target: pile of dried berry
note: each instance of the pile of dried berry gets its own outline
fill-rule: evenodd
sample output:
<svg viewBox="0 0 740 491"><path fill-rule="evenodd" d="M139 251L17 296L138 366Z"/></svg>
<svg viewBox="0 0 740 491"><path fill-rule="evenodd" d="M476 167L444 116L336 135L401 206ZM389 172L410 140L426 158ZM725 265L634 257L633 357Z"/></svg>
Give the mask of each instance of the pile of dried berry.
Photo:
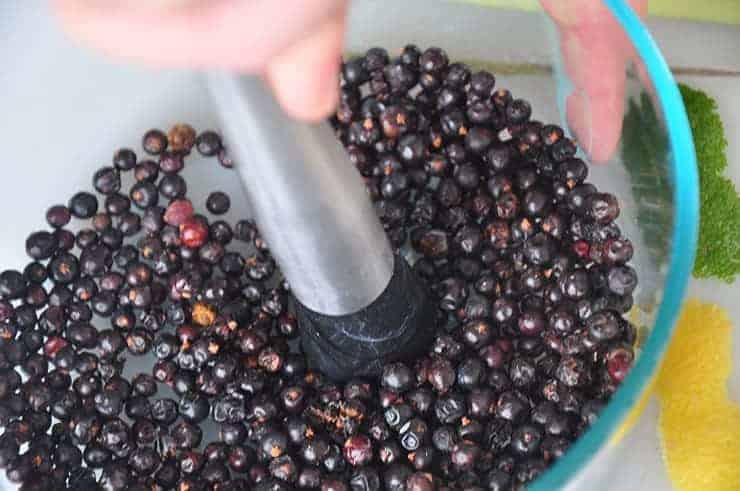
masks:
<svg viewBox="0 0 740 491"><path fill-rule="evenodd" d="M632 364L635 328L621 316L630 309L637 276L627 264L633 248L614 222L620 211L615 197L585 183L587 168L559 127L530 120L530 104L494 86L494 75L449 62L442 49L407 46L395 60L378 47L343 65L341 100L333 125L365 181L393 245L416 252L415 272L428 283L439 304L437 335L425 358L387 365L379 380L355 380L339 385L310 370L295 341L298 327L288 308L288 288L252 222L229 223L195 214L181 171L192 148L231 167L218 134L178 124L167 134L152 129L143 138L144 151L157 160L140 160L131 149L117 150L112 165L96 171L92 183L99 196L83 191L47 211L49 230L32 233L25 243L31 261L22 272L8 269L0 274L0 461L9 479L27 490L76 489L272 490L319 487L324 490L505 490L530 482L569 447L596 417ZM124 376L125 358L151 353L157 358L149 373ZM210 215L223 215L231 206L228 195L214 191L205 204ZM217 424L218 441L204 442L204 425ZM73 217L87 224L76 234L65 228ZM235 240L254 245L247 256L234 250ZM124 192L122 178L133 174L133 185Z"/></svg>

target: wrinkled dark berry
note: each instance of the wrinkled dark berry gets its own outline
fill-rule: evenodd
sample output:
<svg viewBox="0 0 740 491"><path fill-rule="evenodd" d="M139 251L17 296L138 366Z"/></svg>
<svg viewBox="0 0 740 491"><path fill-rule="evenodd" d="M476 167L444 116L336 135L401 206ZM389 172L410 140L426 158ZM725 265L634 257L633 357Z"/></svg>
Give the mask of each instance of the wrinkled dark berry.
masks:
<svg viewBox="0 0 740 491"><path fill-rule="evenodd" d="M411 370L404 363L394 363L385 367L381 378L383 386L387 387L398 392L402 392L410 388L413 379Z"/></svg>
<svg viewBox="0 0 740 491"><path fill-rule="evenodd" d="M112 161L116 168L123 171L127 171L132 169L136 166L137 157L133 150L126 148L120 148L114 153Z"/></svg>
<svg viewBox="0 0 740 491"><path fill-rule="evenodd" d="M634 269L628 266L614 266L608 271L607 278L608 286L609 290L618 295L627 295L633 292L637 285L637 274Z"/></svg>
<svg viewBox="0 0 740 491"><path fill-rule="evenodd" d="M361 466L370 462L373 457L372 444L369 438L363 435L354 435L346 440L343 446L343 454L348 463L353 466Z"/></svg>
<svg viewBox="0 0 740 491"><path fill-rule="evenodd" d="M229 210L230 206L230 199L228 195L222 192L217 191L210 194L207 199L206 203L206 207L208 211L214 214L219 215L225 214Z"/></svg>
<svg viewBox="0 0 740 491"><path fill-rule="evenodd" d="M77 218L82 219L90 218L98 211L98 200L94 195L86 192L79 192L72 197L69 202L68 207L72 215Z"/></svg>
<svg viewBox="0 0 740 491"><path fill-rule="evenodd" d="M54 234L44 231L31 233L26 240L26 252L32 259L41 260L50 258L57 251L58 242L57 238Z"/></svg>
<svg viewBox="0 0 740 491"><path fill-rule="evenodd" d="M208 130L198 135L195 141L195 146L200 154L206 157L212 157L217 155L222 150L223 146L220 135L214 131Z"/></svg>
<svg viewBox="0 0 740 491"><path fill-rule="evenodd" d="M165 151L168 145L167 137L161 130L153 129L146 132L142 139L142 146L146 152L152 155L158 155Z"/></svg>
<svg viewBox="0 0 740 491"><path fill-rule="evenodd" d="M71 219L71 214L70 209L63 205L55 205L47 209L46 215L46 220L49 225L54 228L59 228L63 227L69 223Z"/></svg>
<svg viewBox="0 0 740 491"><path fill-rule="evenodd" d="M117 193L121 187L121 183L119 171L117 168L109 167L104 167L95 172L93 179L93 186L99 193L107 195Z"/></svg>

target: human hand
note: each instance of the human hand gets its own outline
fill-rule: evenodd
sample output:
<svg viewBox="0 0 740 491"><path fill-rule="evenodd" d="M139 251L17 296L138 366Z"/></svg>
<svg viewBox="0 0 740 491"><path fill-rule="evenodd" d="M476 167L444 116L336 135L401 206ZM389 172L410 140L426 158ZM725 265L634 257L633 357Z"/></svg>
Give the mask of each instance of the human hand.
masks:
<svg viewBox="0 0 740 491"><path fill-rule="evenodd" d="M569 127L578 139L580 145L594 162L605 162L615 153L620 137L624 112L625 76L628 64L634 62L639 73L642 68L635 55L634 49L618 23L601 0L541 0L541 4L557 25L560 35L560 46L566 71L573 85L573 91L568 97L566 103L566 114ZM647 0L627 0L638 16L645 17L647 10ZM644 74L638 73L644 80Z"/></svg>
<svg viewBox="0 0 740 491"><path fill-rule="evenodd" d="M337 80L345 22L346 0L303 0L290 4L295 10L287 17L284 4L268 0L148 0L52 0L67 29L77 37L108 52L157 64L232 69L265 75L283 107L292 115L302 119L317 120L327 116L334 108L338 94ZM616 149L621 132L627 63L634 60L634 50L621 29L600 0L541 0L543 7L559 27L564 63L574 88L566 103L568 125L593 161L607 161ZM647 0L628 0L641 17L646 14Z"/></svg>
<svg viewBox="0 0 740 491"><path fill-rule="evenodd" d="M345 23L346 0L307 0L284 2L269 0L51 0L67 31L76 38L113 55L136 59L156 65L227 69L264 75L272 87L277 99L290 115L301 119L316 120L324 118L335 108L339 90L337 81Z"/></svg>

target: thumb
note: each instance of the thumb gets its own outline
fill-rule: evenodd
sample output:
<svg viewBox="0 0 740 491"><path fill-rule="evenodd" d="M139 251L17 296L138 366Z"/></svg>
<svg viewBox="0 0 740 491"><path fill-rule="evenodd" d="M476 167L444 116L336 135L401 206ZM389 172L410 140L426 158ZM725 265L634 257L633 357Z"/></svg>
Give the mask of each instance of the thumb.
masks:
<svg viewBox="0 0 740 491"><path fill-rule="evenodd" d="M267 66L267 77L280 104L294 117L306 120L317 120L327 117L335 108L339 94L339 82L338 77L345 22L344 12L342 8L338 13L330 18L305 38L282 52Z"/></svg>

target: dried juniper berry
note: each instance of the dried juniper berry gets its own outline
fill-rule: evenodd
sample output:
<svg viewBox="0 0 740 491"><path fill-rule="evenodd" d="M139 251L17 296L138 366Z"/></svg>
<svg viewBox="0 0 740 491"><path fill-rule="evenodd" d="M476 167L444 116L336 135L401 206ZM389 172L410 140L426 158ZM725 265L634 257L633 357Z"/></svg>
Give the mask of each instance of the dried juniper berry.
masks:
<svg viewBox="0 0 740 491"><path fill-rule="evenodd" d="M134 168L137 161L137 157L133 150L126 148L119 148L114 154L112 160L115 167L120 170L124 171L128 171Z"/></svg>
<svg viewBox="0 0 740 491"><path fill-rule="evenodd" d="M228 195L223 192L217 191L209 194L209 195L206 201L206 207L208 211L216 215L220 215L224 214L229 210L230 206L230 199Z"/></svg>
<svg viewBox="0 0 740 491"><path fill-rule="evenodd" d="M63 227L69 223L71 219L71 214L70 209L63 205L55 205L48 208L46 212L46 220L49 225L54 228L59 228Z"/></svg>
<svg viewBox="0 0 740 491"><path fill-rule="evenodd" d="M93 194L86 192L78 192L69 201L68 207L72 215L77 218L82 219L90 218L98 211L98 200Z"/></svg>
<svg viewBox="0 0 740 491"><path fill-rule="evenodd" d="M100 193L106 195L117 193L121 187L121 181L119 171L117 168L109 167L103 167L97 170L93 176L93 187Z"/></svg>
<svg viewBox="0 0 740 491"><path fill-rule="evenodd" d="M168 144L167 137L161 130L155 129L151 129L145 133L142 139L142 146L147 153L151 155L159 155L167 149Z"/></svg>
<svg viewBox="0 0 740 491"><path fill-rule="evenodd" d="M182 154L178 152L168 150L159 156L159 167L162 172L166 174L176 174L180 172L184 169L184 158Z"/></svg>
<svg viewBox="0 0 740 491"><path fill-rule="evenodd" d="M57 237L53 234L45 231L31 233L26 240L26 252L32 259L39 260L48 259L56 252L58 245Z"/></svg>

